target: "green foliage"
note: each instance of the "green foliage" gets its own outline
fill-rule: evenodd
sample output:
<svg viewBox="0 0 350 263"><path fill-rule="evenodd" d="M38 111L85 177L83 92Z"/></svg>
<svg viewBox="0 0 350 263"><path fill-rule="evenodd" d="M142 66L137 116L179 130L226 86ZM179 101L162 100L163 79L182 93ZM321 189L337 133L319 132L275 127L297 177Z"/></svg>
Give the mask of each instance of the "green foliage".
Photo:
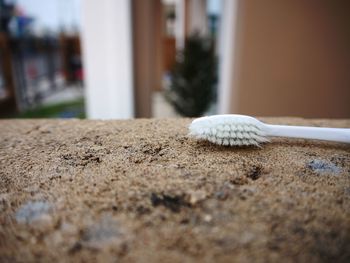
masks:
<svg viewBox="0 0 350 263"><path fill-rule="evenodd" d="M82 99L81 99L73 101L60 103L47 106L43 106L33 109L24 112L12 117L19 118L73 118L71 117L78 118L85 118L84 107L84 100Z"/></svg>
<svg viewBox="0 0 350 263"><path fill-rule="evenodd" d="M178 54L177 62L172 73L172 78L171 82L169 99L175 108L177 112L184 116L191 117L201 116L209 107L214 98L216 81L217 67L212 41L202 38L197 35L193 35L186 41L184 50Z"/></svg>

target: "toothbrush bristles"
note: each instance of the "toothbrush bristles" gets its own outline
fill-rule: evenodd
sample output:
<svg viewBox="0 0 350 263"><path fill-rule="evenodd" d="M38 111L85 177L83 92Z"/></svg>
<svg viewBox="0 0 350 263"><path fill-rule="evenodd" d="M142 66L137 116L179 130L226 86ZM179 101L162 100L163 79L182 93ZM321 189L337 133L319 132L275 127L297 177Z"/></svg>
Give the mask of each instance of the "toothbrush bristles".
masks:
<svg viewBox="0 0 350 263"><path fill-rule="evenodd" d="M247 116L239 115L216 115L218 116L204 117L194 120L189 127L191 136L201 140L206 140L215 144L229 146L251 146L249 145L260 147L260 144L270 141L266 138L266 134L264 131L264 124L255 119Z"/></svg>

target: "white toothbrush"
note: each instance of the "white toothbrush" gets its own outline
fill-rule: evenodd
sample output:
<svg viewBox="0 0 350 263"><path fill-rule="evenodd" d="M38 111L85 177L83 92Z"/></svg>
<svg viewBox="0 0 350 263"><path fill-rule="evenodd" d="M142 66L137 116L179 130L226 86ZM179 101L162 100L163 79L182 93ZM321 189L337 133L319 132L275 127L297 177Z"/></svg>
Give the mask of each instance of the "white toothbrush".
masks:
<svg viewBox="0 0 350 263"><path fill-rule="evenodd" d="M321 140L350 143L350 129L342 128L328 128L312 127L298 126L274 125L266 124L250 116L229 114L227 115L219 115L197 118L189 125L190 135L202 140L207 140L215 144L235 146L252 145L259 146L260 143L268 142L269 141L268 137L282 137L297 138Z"/></svg>

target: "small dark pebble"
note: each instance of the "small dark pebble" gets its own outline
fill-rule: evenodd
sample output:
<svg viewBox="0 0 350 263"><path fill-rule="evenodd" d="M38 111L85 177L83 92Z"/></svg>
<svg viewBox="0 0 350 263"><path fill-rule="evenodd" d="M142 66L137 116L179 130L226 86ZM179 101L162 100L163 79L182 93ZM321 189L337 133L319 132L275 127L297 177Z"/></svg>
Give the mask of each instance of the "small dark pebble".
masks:
<svg viewBox="0 0 350 263"><path fill-rule="evenodd" d="M253 180L256 180L260 178L262 173L262 168L261 166L257 166L255 165L248 171L247 176L247 177Z"/></svg>
<svg viewBox="0 0 350 263"><path fill-rule="evenodd" d="M69 253L72 254L73 254L81 250L82 248L82 244L80 242L76 242L69 250Z"/></svg>
<svg viewBox="0 0 350 263"><path fill-rule="evenodd" d="M181 207L188 207L191 205L187 202L186 202L184 197L179 195L172 196L164 194L160 194L152 193L150 198L151 200L152 205L155 207L161 205L169 209L173 212L177 212L176 213L180 211Z"/></svg>

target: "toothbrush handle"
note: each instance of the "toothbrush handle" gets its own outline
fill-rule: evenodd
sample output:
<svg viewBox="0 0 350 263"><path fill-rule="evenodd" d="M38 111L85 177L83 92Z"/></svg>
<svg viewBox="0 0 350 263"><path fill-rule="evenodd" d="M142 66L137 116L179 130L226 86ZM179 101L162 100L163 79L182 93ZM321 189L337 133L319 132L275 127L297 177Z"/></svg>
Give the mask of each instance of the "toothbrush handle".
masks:
<svg viewBox="0 0 350 263"><path fill-rule="evenodd" d="M267 125L267 136L285 137L296 138L312 139L319 140L333 141L338 142L350 143L350 129L342 128L330 128L312 127L298 126L276 125Z"/></svg>

